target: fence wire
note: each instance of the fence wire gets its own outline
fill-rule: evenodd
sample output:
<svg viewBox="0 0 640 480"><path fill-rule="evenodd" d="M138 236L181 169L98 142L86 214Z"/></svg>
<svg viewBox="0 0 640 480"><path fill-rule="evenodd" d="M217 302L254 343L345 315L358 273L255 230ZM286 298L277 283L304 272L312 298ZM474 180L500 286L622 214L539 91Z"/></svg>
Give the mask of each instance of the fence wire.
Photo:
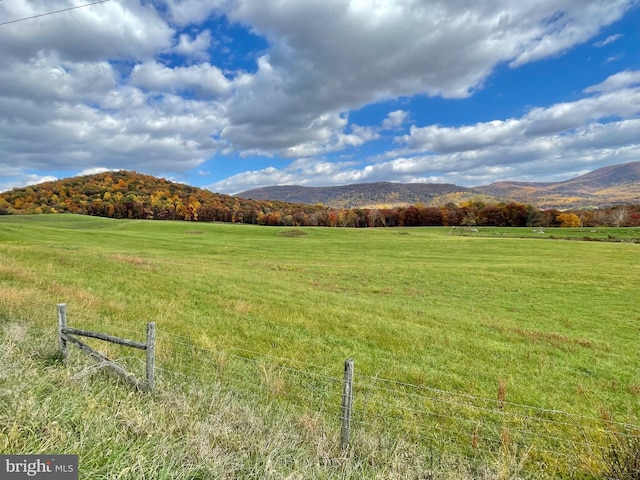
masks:
<svg viewBox="0 0 640 480"><path fill-rule="evenodd" d="M573 414L563 411L509 402L502 398L488 398L359 374L356 367L353 398L353 415L350 419L353 445L366 438L393 438L414 444L432 452L453 452L461 456L479 461L507 456L521 462L533 471L543 471L550 464L565 466L561 473L571 475L577 472L602 470L604 460L616 446L640 445L640 426L633 423ZM159 331L156 340L156 382L170 381L187 386L198 384L217 383L247 398L260 398L292 410L318 414L338 430L342 420L343 366L338 364L333 369L241 348L216 345L199 346L198 340ZM128 358L129 363L140 364L140 360ZM616 478L627 478L627 473L623 472ZM129 332L139 337L141 332Z"/></svg>

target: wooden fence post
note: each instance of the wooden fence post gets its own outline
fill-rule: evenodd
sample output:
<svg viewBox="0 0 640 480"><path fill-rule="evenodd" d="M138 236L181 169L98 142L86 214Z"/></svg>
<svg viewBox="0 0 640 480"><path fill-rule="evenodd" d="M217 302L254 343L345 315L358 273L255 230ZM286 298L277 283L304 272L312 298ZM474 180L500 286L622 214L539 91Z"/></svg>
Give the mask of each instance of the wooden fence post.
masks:
<svg viewBox="0 0 640 480"><path fill-rule="evenodd" d="M349 446L350 429L353 399L353 385L354 363L353 359L348 359L345 361L344 374L344 381L342 398L341 419L341 446L343 449Z"/></svg>
<svg viewBox="0 0 640 480"><path fill-rule="evenodd" d="M154 372L155 366L155 352L156 330L156 326L155 322L149 322L147 325L146 348L146 382L148 391L153 391L155 384L155 376Z"/></svg>
<svg viewBox="0 0 640 480"><path fill-rule="evenodd" d="M67 327L66 306L65 302L57 305L58 317L58 328L59 344L59 348L63 361L67 359L68 352L67 349L67 342L63 336L63 329Z"/></svg>

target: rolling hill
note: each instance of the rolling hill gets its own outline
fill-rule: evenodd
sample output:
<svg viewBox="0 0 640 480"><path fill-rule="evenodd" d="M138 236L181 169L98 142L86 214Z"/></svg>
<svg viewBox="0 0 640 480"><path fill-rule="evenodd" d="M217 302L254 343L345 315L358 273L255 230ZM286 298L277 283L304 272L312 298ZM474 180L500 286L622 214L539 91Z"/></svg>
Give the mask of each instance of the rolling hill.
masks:
<svg viewBox="0 0 640 480"><path fill-rule="evenodd" d="M75 177L37 184L0 193L0 214L76 213L115 218L159 219L256 223L260 217L277 211L281 216L306 215L319 211L320 207L272 201L255 201L211 192L207 190L131 171L121 170Z"/></svg>

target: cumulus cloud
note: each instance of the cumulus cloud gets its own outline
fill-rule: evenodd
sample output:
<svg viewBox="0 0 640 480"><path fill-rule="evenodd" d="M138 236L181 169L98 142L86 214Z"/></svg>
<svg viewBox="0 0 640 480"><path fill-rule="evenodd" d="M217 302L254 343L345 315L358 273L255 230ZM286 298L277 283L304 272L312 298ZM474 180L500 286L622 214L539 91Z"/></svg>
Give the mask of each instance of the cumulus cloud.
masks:
<svg viewBox="0 0 640 480"><path fill-rule="evenodd" d="M521 17L517 23L518 34L525 36L524 41L519 47L521 51L511 63L512 66L517 66L561 53L578 44L585 42L604 27L619 19L631 6L629 2L621 1L613 1L606 4L595 2L584 2L560 5L561 2L532 2L525 2L526 6L521 12L530 17Z"/></svg>
<svg viewBox="0 0 640 480"><path fill-rule="evenodd" d="M390 180L402 182L440 183L449 182L467 186L477 186L495 181L517 178L524 181L558 181L608 164L634 161L640 158L640 143L637 133L640 129L640 87L628 88L637 82L633 71L611 76L598 86L588 87L585 92L597 92L596 96L531 110L521 117L457 127L445 127L433 125L423 127L411 126L409 134L395 138L400 148L385 155L377 161L361 164L338 164L318 161L325 168L311 169L269 169L268 176L262 178L262 172L252 172L250 179L240 174L214 186L235 193L258 185L263 186L279 183L327 185Z"/></svg>
<svg viewBox="0 0 640 480"><path fill-rule="evenodd" d="M9 181L0 180L0 192L8 191L14 188L25 187L23 186L34 185L50 181L54 181L58 179L57 177L48 175L42 176L34 174L21 174Z"/></svg>
<svg viewBox="0 0 640 480"><path fill-rule="evenodd" d="M209 58L208 50L211 44L211 33L209 30L205 30L192 37L188 34L180 34L178 42L170 51L184 56L195 61L207 61Z"/></svg>
<svg viewBox="0 0 640 480"><path fill-rule="evenodd" d="M408 115L408 111L398 110L390 112L384 120L381 126L383 130L389 130L396 129L402 126L407 119Z"/></svg>
<svg viewBox="0 0 640 480"><path fill-rule="evenodd" d="M0 36L0 55L4 58L24 59L33 57L42 52L56 52L62 61L84 62L111 59L137 60L143 58L151 58L160 50L164 50L170 47L174 33L151 4L134 1L129 2L108 2L87 8L83 8L18 23L3 26ZM0 12L3 18L22 18L71 7L77 4L68 0L41 0L32 2L15 2L5 1L0 4Z"/></svg>
<svg viewBox="0 0 640 480"><path fill-rule="evenodd" d="M578 135L587 128L597 125L596 121L606 121L612 118L629 118L640 114L640 88L625 88L640 81L639 72L624 72L610 77L601 84L587 88L585 92L599 92L597 96L582 99L572 102L560 103L544 108L534 108L519 119L498 120L459 127L442 127L435 125L423 127L412 126L409 134L397 138L395 142L407 145L405 149L401 153L416 152L446 153L477 150L488 147L513 146L529 139L551 138L550 135Z"/></svg>
<svg viewBox="0 0 640 480"><path fill-rule="evenodd" d="M280 169L271 166L264 169L245 172L207 186L210 190L234 194L243 191L274 185L292 185L315 186L350 183L349 179L351 175L358 175L357 170L353 168L359 162L347 161L327 161L316 158L302 158L294 161L284 168Z"/></svg>
<svg viewBox="0 0 640 480"><path fill-rule="evenodd" d="M640 84L640 70L631 71L625 70L609 77L602 83L588 87L583 91L586 93L590 93L605 92L622 88L634 86Z"/></svg>
<svg viewBox="0 0 640 480"><path fill-rule="evenodd" d="M259 170L246 172L232 176L224 180L208 186L207 189L217 192L237 193L242 191L259 188L271 185L275 185L298 184L299 178L283 170L276 169L275 167L269 167Z"/></svg>
<svg viewBox="0 0 640 480"><path fill-rule="evenodd" d="M407 135L399 137L398 159L360 167L325 161L331 153L350 152L408 125L410 111L394 109L376 126L349 123L350 111L378 102L421 94L459 100L475 94L498 65L518 66L560 54L589 39L620 18L636 3L631 0L564 0L504 2L337 0L215 0L207 2L196 0L110 2L6 26L0 30L0 143L4 146L0 169L21 165L16 177L41 168L73 172L93 168L133 168L151 173L184 172L198 168L211 157L234 153L236 157L260 155L333 164L331 172L313 172L294 162L290 169L256 170L227 180L226 187L269 179L278 184L310 174L312 179L336 182L379 178L388 171L418 181L443 175L402 169L424 164L411 156L444 156L441 162L468 165L490 147L515 149L511 135L551 142L560 133L592 125L605 114L620 121L630 121L637 92L637 72L623 72L584 92L594 95L577 102L532 110L520 119L505 119L457 128L413 125ZM242 68L211 53L219 33L208 22L222 19L265 40L269 48L258 56L252 68ZM19 18L76 5L73 0L39 0L30 2L0 2L0 17ZM612 36L603 41L603 45L618 40Z"/></svg>
<svg viewBox="0 0 640 480"><path fill-rule="evenodd" d="M199 0L165 0L164 3L168 11L169 20L172 24L180 26L193 25L198 25L203 23L215 12L221 8L224 4L228 3L228 0L209 0L205 1Z"/></svg>
<svg viewBox="0 0 640 480"><path fill-rule="evenodd" d="M515 66L560 53L593 36L599 29L621 17L629 7L629 1L618 0L605 6L596 1L578 4L560 0L543 4L532 1L519 2L506 8L497 2L473 7L453 2L399 0L393 3L364 0L357 2L316 0L308 1L284 0L276 5L257 0L218 3L217 8L224 8L230 20L251 26L253 32L267 38L271 46L268 55L259 58L256 73L238 76L233 83L234 94L226 105L229 124L219 137L232 148L285 156L312 155L332 150L336 144L326 141L327 136L345 135L340 124L335 122L333 131L311 132L308 125L318 124L329 111L336 115L375 101L406 95L426 94L454 98L466 98L480 87L496 65L509 61ZM384 128L394 125L390 116Z"/></svg>
<svg viewBox="0 0 640 480"><path fill-rule="evenodd" d="M157 92L190 92L204 98L214 98L225 94L230 89L230 82L218 68L207 63L183 67L175 67L171 68L154 61L150 61L135 66L130 76L130 84Z"/></svg>
<svg viewBox="0 0 640 480"><path fill-rule="evenodd" d="M101 167L93 167L95 168L91 168L85 169L78 173L77 175L81 176L90 175L108 172L109 171L116 171L119 169L112 169Z"/></svg>

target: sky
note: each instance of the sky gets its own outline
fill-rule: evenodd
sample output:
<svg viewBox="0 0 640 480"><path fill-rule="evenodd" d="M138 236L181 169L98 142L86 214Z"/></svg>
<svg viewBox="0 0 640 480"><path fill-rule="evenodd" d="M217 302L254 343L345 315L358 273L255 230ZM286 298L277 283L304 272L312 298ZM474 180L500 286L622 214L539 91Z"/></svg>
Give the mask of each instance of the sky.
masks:
<svg viewBox="0 0 640 480"><path fill-rule="evenodd" d="M230 194L271 185L329 186L380 181L438 183L478 186L498 181L561 181L610 165L640 160L640 0L107 0L87 6L96 0L0 0L0 191L61 178L124 169Z"/></svg>

